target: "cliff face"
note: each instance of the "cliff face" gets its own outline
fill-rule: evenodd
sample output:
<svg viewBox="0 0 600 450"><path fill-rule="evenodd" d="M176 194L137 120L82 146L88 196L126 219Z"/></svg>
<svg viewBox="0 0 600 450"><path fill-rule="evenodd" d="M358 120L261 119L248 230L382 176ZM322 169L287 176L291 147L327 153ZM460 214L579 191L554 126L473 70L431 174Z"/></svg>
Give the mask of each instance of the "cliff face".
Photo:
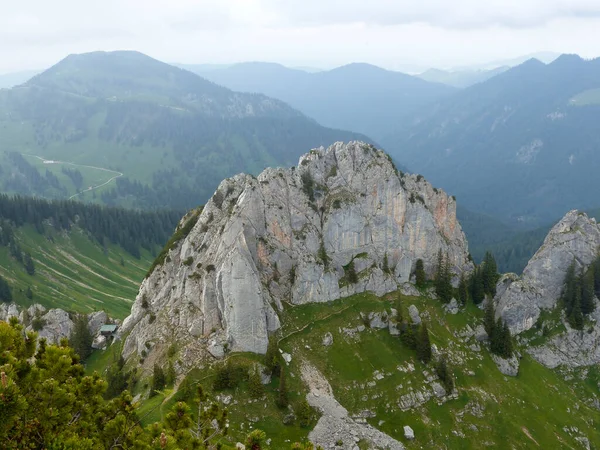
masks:
<svg viewBox="0 0 600 450"><path fill-rule="evenodd" d="M145 349L164 351L168 342L176 342L182 350L182 362L201 357L205 348L218 357L224 349L262 353L266 351L269 333L281 327L278 314L284 303L298 304L329 301L368 290L381 294L397 289L398 285L409 281L417 259L423 259L426 271L431 275L435 269L439 250L447 255L455 273L470 269L466 240L456 218L456 202L442 191L434 188L420 176L399 174L385 153L359 141L314 150L300 158L298 167L290 169L267 169L257 177L240 175L224 180L202 211L191 231L170 250L164 262L144 280L130 316L124 322L123 333L129 333L123 351L126 358Z"/></svg>
<svg viewBox="0 0 600 450"><path fill-rule="evenodd" d="M513 281L510 277L503 277L498 286L496 300L497 304L496 313L508 323L512 333L518 333L530 329L536 322L542 309L551 309L555 307L562 293L566 273L571 263L575 261L577 273L589 267L596 258L600 249L600 229L594 220L577 211L570 211L551 229L540 248L528 263L521 277Z"/></svg>

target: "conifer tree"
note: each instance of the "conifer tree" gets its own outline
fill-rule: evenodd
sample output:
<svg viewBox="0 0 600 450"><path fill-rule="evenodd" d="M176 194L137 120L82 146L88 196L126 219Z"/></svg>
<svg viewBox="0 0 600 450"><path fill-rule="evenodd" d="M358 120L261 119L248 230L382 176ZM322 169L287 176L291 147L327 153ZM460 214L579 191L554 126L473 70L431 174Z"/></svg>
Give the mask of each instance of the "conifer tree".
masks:
<svg viewBox="0 0 600 450"><path fill-rule="evenodd" d="M417 337L413 325L402 322L401 325L401 331L400 338L403 343L409 348L415 350L417 349Z"/></svg>
<svg viewBox="0 0 600 450"><path fill-rule="evenodd" d="M269 340L266 354L265 355L265 365L270 374L274 376L278 376L280 369L280 359L278 347L277 342L274 337L270 337Z"/></svg>
<svg viewBox="0 0 600 450"><path fill-rule="evenodd" d="M573 261L568 268L565 277L565 282L562 299L563 301L567 316L570 317L575 301L576 294L577 288L577 283L575 269L575 261Z"/></svg>
<svg viewBox="0 0 600 450"><path fill-rule="evenodd" d="M510 358L513 353L513 348L512 339L509 327L505 321L503 328L502 339L502 356L505 358Z"/></svg>
<svg viewBox="0 0 600 450"><path fill-rule="evenodd" d="M594 289L596 296L600 298L600 257L598 257L595 261L593 265L594 281Z"/></svg>
<svg viewBox="0 0 600 450"><path fill-rule="evenodd" d="M87 318L87 316L83 314L79 314L75 317L72 331L69 340L69 344L80 357L83 362L91 353L92 349L93 337L89 329Z"/></svg>
<svg viewBox="0 0 600 450"><path fill-rule="evenodd" d="M468 301L468 284L466 279L464 275L464 273L461 273L458 290L459 301L462 306L466 305Z"/></svg>
<svg viewBox="0 0 600 450"><path fill-rule="evenodd" d="M426 280L426 276L424 268L424 264L422 259L418 259L416 262L415 271L415 283L417 287L421 289L425 287Z"/></svg>
<svg viewBox="0 0 600 450"><path fill-rule="evenodd" d="M448 367L446 359L443 354L438 360L435 367L436 373L442 382L446 391L446 395L451 394L454 388L454 382L453 377Z"/></svg>
<svg viewBox="0 0 600 450"><path fill-rule="evenodd" d="M151 397L157 394L157 391L160 391L164 389L166 384L166 377L164 372L162 368L158 364L154 364L152 384L150 394Z"/></svg>
<svg viewBox="0 0 600 450"><path fill-rule="evenodd" d="M581 286L581 310L583 314L589 314L594 311L595 307L594 296L595 296L594 285L594 273L592 266L582 278L580 282Z"/></svg>
<svg viewBox="0 0 600 450"><path fill-rule="evenodd" d="M278 396L275 404L282 409L287 407L289 403L287 386L286 379L286 375L285 371L283 367L281 367L279 377L280 375Z"/></svg>
<svg viewBox="0 0 600 450"><path fill-rule="evenodd" d="M254 366L251 370L248 381L248 387L251 397L256 399L262 397L264 394L264 389L258 367Z"/></svg>
<svg viewBox="0 0 600 450"><path fill-rule="evenodd" d="M431 346L428 330L426 325L423 321L419 330L419 332L416 340L417 354L418 359L424 363L424 364L428 364L432 357Z"/></svg>
<svg viewBox="0 0 600 450"><path fill-rule="evenodd" d="M30 254L26 252L24 260L24 266L28 275L33 276L35 273L35 268L33 260Z"/></svg>
<svg viewBox="0 0 600 450"><path fill-rule="evenodd" d="M493 297L496 293L496 284L498 279L497 266L496 262L492 254L488 251L485 255L483 263L481 269L481 273L484 293L489 295Z"/></svg>
<svg viewBox="0 0 600 450"><path fill-rule="evenodd" d="M387 252L385 252L383 260L382 269L384 273L388 273L388 275L391 271L390 270Z"/></svg>
<svg viewBox="0 0 600 450"><path fill-rule="evenodd" d="M489 338L491 338L494 332L495 322L495 313L494 309L493 300L490 298L486 304L484 318L484 328Z"/></svg>
<svg viewBox="0 0 600 450"><path fill-rule="evenodd" d="M485 292L484 288L482 275L482 271L481 267L476 267L471 276L471 297L475 305L480 304L484 300L485 296Z"/></svg>
<svg viewBox="0 0 600 450"><path fill-rule="evenodd" d="M575 297L569 318L572 327L579 330L583 329L584 321L582 312L581 301L581 294L578 288L575 292Z"/></svg>

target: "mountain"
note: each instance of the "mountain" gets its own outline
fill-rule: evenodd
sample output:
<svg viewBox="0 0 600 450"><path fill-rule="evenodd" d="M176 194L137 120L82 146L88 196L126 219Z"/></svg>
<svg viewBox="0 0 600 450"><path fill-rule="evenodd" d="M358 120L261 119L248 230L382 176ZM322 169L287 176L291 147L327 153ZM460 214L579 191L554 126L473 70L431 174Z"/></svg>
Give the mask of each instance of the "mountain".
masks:
<svg viewBox="0 0 600 450"><path fill-rule="evenodd" d="M4 191L61 198L67 197L134 207L167 207L185 209L201 204L211 195L221 179L243 171L257 173L267 166L292 166L305 148L326 145L341 139L367 138L353 133L325 128L280 101L257 94L240 94L214 84L190 72L168 65L136 52L98 52L70 56L21 86L0 92L0 126L2 130L0 183Z"/></svg>
<svg viewBox="0 0 600 450"><path fill-rule="evenodd" d="M0 74L0 89L9 88L19 85L24 83L39 73L40 71L30 70L32 71L24 71L2 74Z"/></svg>
<svg viewBox="0 0 600 450"><path fill-rule="evenodd" d="M198 346L198 338L212 336L209 352L222 354L223 349L266 353L269 333L279 329L283 302L295 305L333 300L366 291L374 291L381 295L396 290L398 285L409 281L419 258L423 261L425 272L433 276L440 252L447 256L453 272L457 275L470 268L465 240L455 215L456 202L419 177L399 173L384 153L365 143L352 142L347 144L338 143L327 149L315 150L301 158L296 169L267 169L257 179L243 174L224 181L202 211L186 218L180 235L170 248L161 254L143 284L131 314L124 323L123 332L128 334L124 347L125 358L139 354L151 332L156 336L156 328L175 332L180 346ZM194 299L194 310L181 307L189 299ZM173 329L174 320L191 325ZM157 327L148 326L149 316L155 316ZM180 311L180 318L164 313L168 310Z"/></svg>
<svg viewBox="0 0 600 450"><path fill-rule="evenodd" d="M502 66L492 69L478 69L468 70L448 71L437 69L430 69L416 76L422 79L431 82L444 84L458 88L464 88L487 80L499 74L509 70L510 66Z"/></svg>
<svg viewBox="0 0 600 450"><path fill-rule="evenodd" d="M290 442L308 440L325 448L413 448L416 442L431 448L481 448L481 443L504 448L552 447L556 441L577 449L600 444L597 375L594 365L567 365L556 371L536 358L541 329L538 334L509 341L508 355L499 356L495 347L497 332L486 333L487 315L473 303L440 302L432 282L438 267L438 252L447 253L454 275L472 273L463 234L455 216L456 201L418 176L399 173L384 153L357 141L307 153L294 169L268 169L255 178L243 174L223 181L205 207L188 213L142 284L130 316L123 322L118 339L99 359L118 361L121 354L128 362L109 366L108 373L125 368L137 380L132 391L140 399L143 424L153 423L180 401L192 402L199 383L208 396L227 406L232 423L225 446L238 442L249 427L268 430L271 448L288 448ZM561 266L566 248L588 253L574 223L562 240L574 244L548 246L546 267ZM175 374L166 390L151 394L157 366ZM428 282L419 289L410 282L418 260L422 259ZM588 221L581 216L582 235L588 235ZM503 278L498 285L498 297L502 295ZM431 350L431 361L424 356L425 349Z"/></svg>
<svg viewBox="0 0 600 450"><path fill-rule="evenodd" d="M429 104L454 92L454 88L436 83L432 83L398 72L390 71L368 64L354 63L331 70L312 73L288 68L278 64L255 62L237 64L221 70L197 71L202 76L216 83L238 91L249 92L258 92L284 101L325 126L351 130L368 135L376 140L394 130L403 119L417 109Z"/></svg>
<svg viewBox="0 0 600 450"><path fill-rule="evenodd" d="M596 150L600 142L596 124L600 116L600 59L587 61L573 55L564 55L548 65L531 60L489 80L470 87L415 115L414 120L406 122L382 142L396 159L456 195L465 208L496 217L510 225L532 228L555 220L570 209L595 207L597 203L596 193L600 185L596 172L600 164L600 155Z"/></svg>

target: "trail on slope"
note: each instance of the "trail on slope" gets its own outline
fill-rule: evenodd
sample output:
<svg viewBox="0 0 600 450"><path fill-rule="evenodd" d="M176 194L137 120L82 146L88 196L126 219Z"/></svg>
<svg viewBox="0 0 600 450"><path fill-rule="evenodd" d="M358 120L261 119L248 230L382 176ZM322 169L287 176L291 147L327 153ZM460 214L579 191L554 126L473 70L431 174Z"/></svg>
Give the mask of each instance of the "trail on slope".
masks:
<svg viewBox="0 0 600 450"><path fill-rule="evenodd" d="M36 158L40 160L46 164L61 164L68 165L76 167L80 167L97 170L114 174L109 180L101 184L95 186L91 186L81 191L74 194L68 198L70 200L82 194L105 186L120 177L124 176L124 174L120 172L100 167L73 163L71 162L55 160L49 160L43 157L37 155L22 153L22 155L28 156Z"/></svg>

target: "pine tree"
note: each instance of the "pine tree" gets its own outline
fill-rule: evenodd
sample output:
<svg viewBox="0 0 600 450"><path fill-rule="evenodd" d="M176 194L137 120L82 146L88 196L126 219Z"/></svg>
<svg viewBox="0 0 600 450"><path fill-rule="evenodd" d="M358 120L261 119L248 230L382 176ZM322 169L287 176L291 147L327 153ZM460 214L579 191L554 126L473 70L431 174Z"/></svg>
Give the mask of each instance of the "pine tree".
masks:
<svg viewBox="0 0 600 450"><path fill-rule="evenodd" d="M443 256L440 249L438 253L438 266L436 270L435 281L435 289L438 297L442 303L449 303L452 298L452 291L451 276L448 258Z"/></svg>
<svg viewBox="0 0 600 450"><path fill-rule="evenodd" d="M505 358L510 358L513 353L513 348L512 339L509 327L505 321L503 328L502 339L502 356Z"/></svg>
<svg viewBox="0 0 600 450"><path fill-rule="evenodd" d="M596 296L600 298L600 257L598 257L595 261L593 265L594 281L594 289Z"/></svg>
<svg viewBox="0 0 600 450"><path fill-rule="evenodd" d="M388 274L391 273L389 266L389 264L387 252L384 255L382 267L383 272Z"/></svg>
<svg viewBox="0 0 600 450"><path fill-rule="evenodd" d="M35 268L33 260L30 254L26 253L24 260L24 266L28 275L33 276L35 273Z"/></svg>
<svg viewBox="0 0 600 450"><path fill-rule="evenodd" d="M482 280L484 292L486 294L488 294L493 297L496 293L496 284L498 279L497 266L496 262L492 254L488 251L485 255L481 270Z"/></svg>
<svg viewBox="0 0 600 450"><path fill-rule="evenodd" d="M464 275L464 273L461 273L458 290L459 301L462 306L466 305L468 301L468 284L466 279Z"/></svg>
<svg viewBox="0 0 600 450"><path fill-rule="evenodd" d="M26 297L31 300L33 299L33 291L32 291L30 286L28 286L26 293Z"/></svg>
<svg viewBox="0 0 600 450"><path fill-rule="evenodd" d="M12 301L12 293L9 285L5 279L0 276L0 301L6 302L8 303Z"/></svg>
<svg viewBox="0 0 600 450"><path fill-rule="evenodd" d="M424 268L424 264L422 259L417 259L415 269L415 283L417 287L421 289L425 287L426 280L426 276Z"/></svg>
<svg viewBox="0 0 600 450"><path fill-rule="evenodd" d="M80 357L83 362L91 353L92 349L93 337L89 329L87 316L83 314L78 314L74 319L73 329L69 338L69 344Z"/></svg>
<svg viewBox="0 0 600 450"><path fill-rule="evenodd" d="M583 329L584 321L581 304L581 295L580 290L577 289L575 293L575 297L573 305L571 310L571 314L568 316L572 327L579 330Z"/></svg>
<svg viewBox="0 0 600 450"><path fill-rule="evenodd" d="M150 398L158 393L156 392L164 389L166 384L166 377L164 372L162 368L158 364L154 364L152 384L150 394Z"/></svg>
<svg viewBox="0 0 600 450"><path fill-rule="evenodd" d="M495 313L494 309L493 300L490 298L486 304L484 318L484 328L489 338L491 338L494 332L495 325Z"/></svg>
<svg viewBox="0 0 600 450"><path fill-rule="evenodd" d="M426 324L422 321L416 341L417 358L425 364L429 363L432 356L431 345L428 330Z"/></svg>
<svg viewBox="0 0 600 450"><path fill-rule="evenodd" d="M442 355L437 362L435 368L437 376L439 377L443 384L447 395L451 394L454 388L454 382L453 377L448 367L447 362L445 356Z"/></svg>
<svg viewBox="0 0 600 450"><path fill-rule="evenodd" d="M249 375L248 382L248 386L249 392L252 398L261 398L264 394L264 389L258 367L254 366L251 370Z"/></svg>
<svg viewBox="0 0 600 450"><path fill-rule="evenodd" d="M401 330L400 338L403 343L409 348L415 350L417 349L417 337L415 333L413 325L404 322L400 324Z"/></svg>
<svg viewBox="0 0 600 450"><path fill-rule="evenodd" d="M277 342L274 337L270 337L269 340L266 354L265 355L265 365L270 374L274 376L278 376L280 369L280 359L278 347Z"/></svg>
<svg viewBox="0 0 600 450"><path fill-rule="evenodd" d="M471 297L475 305L480 304L484 300L485 296L485 292L483 283L482 272L481 268L477 266L471 276Z"/></svg>
<svg viewBox="0 0 600 450"><path fill-rule="evenodd" d="M504 340L503 332L504 328L501 318L498 318L492 330L490 337L490 348L491 352L497 355L502 355L503 353L502 348Z"/></svg>
<svg viewBox="0 0 600 450"><path fill-rule="evenodd" d="M308 427L311 423L313 416L313 410L305 399L302 399L297 409L297 418L298 416L300 426L304 428Z"/></svg>
<svg viewBox="0 0 600 450"><path fill-rule="evenodd" d="M279 389L278 396L276 402L277 406L282 409L287 407L289 403L288 397L288 393L286 381L286 376L285 371L283 367L281 367L280 372Z"/></svg>
<svg viewBox="0 0 600 450"><path fill-rule="evenodd" d="M581 310L583 314L589 314L594 311L595 307L594 296L595 296L594 285L594 272L592 266L582 278L580 282L581 286Z"/></svg>

